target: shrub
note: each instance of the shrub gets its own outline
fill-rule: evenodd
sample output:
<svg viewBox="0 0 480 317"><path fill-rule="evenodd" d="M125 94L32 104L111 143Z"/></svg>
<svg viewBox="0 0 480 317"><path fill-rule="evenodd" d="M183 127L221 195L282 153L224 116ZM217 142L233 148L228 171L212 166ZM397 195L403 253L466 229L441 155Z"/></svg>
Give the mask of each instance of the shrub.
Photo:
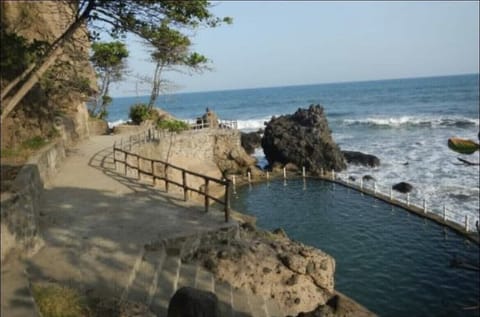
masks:
<svg viewBox="0 0 480 317"><path fill-rule="evenodd" d="M48 143L47 142L44 138L43 138L39 136L35 136L35 137L29 139L23 142L22 145L25 149L35 150L39 149Z"/></svg>
<svg viewBox="0 0 480 317"><path fill-rule="evenodd" d="M187 130L191 127L186 122L178 120L162 120L157 122L157 128L161 129L165 129L172 132L177 132L177 133L182 131Z"/></svg>
<svg viewBox="0 0 480 317"><path fill-rule="evenodd" d="M85 297L80 295L76 290L68 287L55 284L34 284L32 288L33 295L40 311L44 317L79 317L88 316L88 305Z"/></svg>
<svg viewBox="0 0 480 317"><path fill-rule="evenodd" d="M139 103L132 105L130 109L129 116L132 122L136 124L139 124L146 120L151 118L152 116L152 112L149 108L148 105L142 103Z"/></svg>

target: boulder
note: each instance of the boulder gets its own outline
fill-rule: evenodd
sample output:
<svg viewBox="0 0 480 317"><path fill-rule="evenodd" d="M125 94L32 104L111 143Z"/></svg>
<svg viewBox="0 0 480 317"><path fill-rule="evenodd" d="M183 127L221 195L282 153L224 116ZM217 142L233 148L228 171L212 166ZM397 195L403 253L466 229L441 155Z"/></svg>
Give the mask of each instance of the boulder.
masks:
<svg viewBox="0 0 480 317"><path fill-rule="evenodd" d="M380 165L380 159L374 155L366 154L356 151L342 151L343 154L347 162L347 163L352 164L362 165L370 167L375 167Z"/></svg>
<svg viewBox="0 0 480 317"><path fill-rule="evenodd" d="M253 154L256 148L260 148L261 146L261 142L262 134L261 130L260 130L256 132L244 133L241 134L241 144L242 146L249 155Z"/></svg>
<svg viewBox="0 0 480 317"><path fill-rule="evenodd" d="M305 166L308 171L313 174L320 174L321 169L340 171L346 167L345 159L339 148L333 140L323 108L319 105L312 105L307 109L298 109L294 114L281 116L277 118L273 117L266 125L265 131L262 140L262 146L265 154L270 166L277 162L282 164L293 163L298 166Z"/></svg>
<svg viewBox="0 0 480 317"><path fill-rule="evenodd" d="M170 301L168 308L168 317L221 317L218 306L218 298L214 293L200 290L189 287L182 287L175 293Z"/></svg>
<svg viewBox="0 0 480 317"><path fill-rule="evenodd" d="M412 185L406 182L401 182L392 186L392 189L402 193L408 193L412 191L413 187Z"/></svg>
<svg viewBox="0 0 480 317"><path fill-rule="evenodd" d="M374 181L376 180L373 176L369 175L364 175L362 178L363 181Z"/></svg>

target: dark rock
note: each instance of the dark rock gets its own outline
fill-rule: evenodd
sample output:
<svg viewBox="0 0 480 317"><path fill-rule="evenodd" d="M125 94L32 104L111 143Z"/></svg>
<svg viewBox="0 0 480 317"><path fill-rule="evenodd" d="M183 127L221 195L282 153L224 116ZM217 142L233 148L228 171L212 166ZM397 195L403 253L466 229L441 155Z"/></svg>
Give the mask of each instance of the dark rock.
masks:
<svg viewBox="0 0 480 317"><path fill-rule="evenodd" d="M343 154L347 162L347 163L352 164L362 165L371 167L375 167L380 165L380 159L376 156L355 151L342 151Z"/></svg>
<svg viewBox="0 0 480 317"><path fill-rule="evenodd" d="M286 238L288 237L286 233L283 228L276 228L278 229L274 229L272 232L273 234L281 236Z"/></svg>
<svg viewBox="0 0 480 317"><path fill-rule="evenodd" d="M375 181L376 179L370 175L365 175L362 177L363 181Z"/></svg>
<svg viewBox="0 0 480 317"><path fill-rule="evenodd" d="M312 105L307 109L298 109L294 114L281 116L277 118L274 117L267 123L262 141L262 146L270 166L277 162L282 164L293 163L298 166L304 166L312 174L320 174L321 167L325 170L343 170L346 166L344 156L332 138L328 123L322 107L318 105Z"/></svg>
<svg viewBox="0 0 480 317"><path fill-rule="evenodd" d="M286 280L285 284L289 286L292 286L297 284L298 282L298 276L297 274L293 274Z"/></svg>
<svg viewBox="0 0 480 317"><path fill-rule="evenodd" d="M221 317L219 310L218 299L214 293L204 291L188 287L182 287L175 293L170 301L168 309L168 317Z"/></svg>
<svg viewBox="0 0 480 317"><path fill-rule="evenodd" d="M356 177L353 176L349 176L348 180L349 179L351 181L356 181Z"/></svg>
<svg viewBox="0 0 480 317"><path fill-rule="evenodd" d="M245 133L241 133L241 144L242 146L248 154L253 154L256 148L260 148L261 146L261 138L262 138L260 130L256 132Z"/></svg>
<svg viewBox="0 0 480 317"><path fill-rule="evenodd" d="M263 269L263 273L266 274L270 273L270 272L273 270L267 267L264 267Z"/></svg>
<svg viewBox="0 0 480 317"><path fill-rule="evenodd" d="M392 190L393 189L399 192L404 193L408 193L412 191L413 187L412 185L406 182L401 182L392 186Z"/></svg>

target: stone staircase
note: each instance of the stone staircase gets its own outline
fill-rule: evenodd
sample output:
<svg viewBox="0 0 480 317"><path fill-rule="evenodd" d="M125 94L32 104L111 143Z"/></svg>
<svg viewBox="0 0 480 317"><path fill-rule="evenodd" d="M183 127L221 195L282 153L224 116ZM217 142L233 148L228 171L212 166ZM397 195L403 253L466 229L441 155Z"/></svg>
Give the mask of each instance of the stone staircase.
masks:
<svg viewBox="0 0 480 317"><path fill-rule="evenodd" d="M169 247L163 243L151 248L146 248L139 255L137 260L132 269L127 285L122 294L122 299L146 304L155 315L161 317L167 317L168 304L175 291L184 286L194 287L201 290L210 291L216 294L219 300L220 311L222 317L278 317L283 316L276 302L271 299L267 299L259 295L252 294L240 289L235 289L226 282L215 280L213 274L197 264L187 263L182 262L180 254L182 250L177 247Z"/></svg>

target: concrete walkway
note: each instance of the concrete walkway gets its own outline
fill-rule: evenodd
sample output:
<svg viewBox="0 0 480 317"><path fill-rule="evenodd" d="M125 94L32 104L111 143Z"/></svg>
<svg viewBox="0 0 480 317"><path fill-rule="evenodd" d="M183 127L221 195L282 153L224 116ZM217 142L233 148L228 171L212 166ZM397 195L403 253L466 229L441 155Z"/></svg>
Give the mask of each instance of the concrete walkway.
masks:
<svg viewBox="0 0 480 317"><path fill-rule="evenodd" d="M193 236L205 232L236 227L235 222L225 223L223 212L213 208L206 214L201 206L183 202L181 198L164 193L162 189L140 183L135 179L125 177L113 170L112 147L114 141L119 140L121 136L95 136L80 144L69 152L57 175L44 191L42 199L41 218L41 231L45 241L45 247L27 262L11 264L2 269L2 316L33 316L29 299L19 300L14 296L24 294L28 283L22 278L24 269L32 280L53 280L96 292L121 296L135 280L145 255L145 245L163 245L165 241L176 237Z"/></svg>

